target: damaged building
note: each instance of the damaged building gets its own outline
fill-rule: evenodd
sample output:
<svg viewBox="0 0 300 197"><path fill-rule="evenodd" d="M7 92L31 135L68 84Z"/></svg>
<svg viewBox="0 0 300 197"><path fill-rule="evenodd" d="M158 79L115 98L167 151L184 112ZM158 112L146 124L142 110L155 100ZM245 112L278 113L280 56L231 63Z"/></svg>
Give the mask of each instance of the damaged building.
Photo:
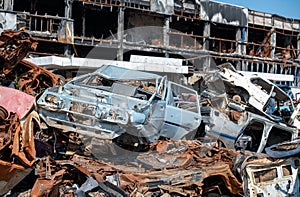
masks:
<svg viewBox="0 0 300 197"><path fill-rule="evenodd" d="M36 39L39 43L30 54L27 60L54 70L64 66L68 68L74 66L98 67L106 60L116 60L116 64L120 64L137 69L150 70L164 72L178 72L186 74L194 74L210 66L210 60L201 57L208 55L218 64L230 61L236 70L256 72L273 81L279 80L279 84L297 86L299 55L299 20L287 18L273 14L259 12L243 7L208 1L136 1L132 0L116 1L111 0L101 1L59 1L55 2L35 1L21 2L10 0L3 0L1 4L2 8L1 15L3 19L2 29L12 29L20 31L25 31ZM101 52L96 54L101 61L82 62L81 57L96 58L90 52L92 48L99 48ZM150 27L154 28L145 30L152 30L145 33L143 27ZM285 74L275 76L266 74ZM28 36L25 33L19 36ZM91 20L95 18L104 20ZM142 62L145 67L140 67ZM56 9L59 4L60 9Z"/></svg>
<svg viewBox="0 0 300 197"><path fill-rule="evenodd" d="M276 81L278 84L298 86L300 43L299 39L300 27L300 20L252 10L248 8L211 1L184 1L180 0L164 1L157 0L153 1L147 0L140 1L130 0L97 0L93 1L87 0L24 1L2 0L1 18L3 18L2 29L24 30L40 41L36 51L31 53L30 61L40 65L55 68L62 66L69 67L101 65L108 60L124 61L122 65L128 62L145 63L145 58L136 58L141 56L152 57L167 57L168 59L160 60L159 64L176 59L182 60L172 64L185 68L177 71L167 69L163 71L189 73L204 70L210 66L210 60L201 57L208 55L218 64L230 61L237 70L271 74L263 76ZM81 63L81 58L87 56L92 59L96 58L103 61ZM96 47L100 52L95 56L89 52ZM144 68L137 68L147 70L157 63L157 61ZM282 78L272 74L285 74ZM162 64L155 71L162 71ZM145 31L144 27L152 27Z"/></svg>

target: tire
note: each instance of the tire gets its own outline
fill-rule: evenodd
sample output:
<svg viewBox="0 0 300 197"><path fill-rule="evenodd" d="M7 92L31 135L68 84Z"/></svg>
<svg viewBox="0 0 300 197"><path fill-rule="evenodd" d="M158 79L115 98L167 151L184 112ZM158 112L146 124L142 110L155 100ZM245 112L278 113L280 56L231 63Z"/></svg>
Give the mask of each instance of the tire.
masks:
<svg viewBox="0 0 300 197"><path fill-rule="evenodd" d="M8 112L4 107L0 106L0 119L5 120L7 117L8 119Z"/></svg>

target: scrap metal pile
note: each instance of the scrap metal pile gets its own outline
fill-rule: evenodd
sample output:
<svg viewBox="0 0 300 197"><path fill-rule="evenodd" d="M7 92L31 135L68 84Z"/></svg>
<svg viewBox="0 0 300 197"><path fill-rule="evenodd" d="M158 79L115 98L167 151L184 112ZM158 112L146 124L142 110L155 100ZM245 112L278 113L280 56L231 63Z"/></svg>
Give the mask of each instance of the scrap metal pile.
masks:
<svg viewBox="0 0 300 197"><path fill-rule="evenodd" d="M94 72L77 77L65 84L61 84L61 78L45 69L23 60L28 51L37 44L30 36L23 32L4 31L1 36L1 48L0 125L0 196L166 196L299 196L299 165L300 167L297 114L299 109L284 92L271 82L257 77L246 77L239 73L230 65L220 65L217 72L207 74L201 78L203 86L200 95L193 89L171 81L164 76L107 65L103 66Z"/></svg>
<svg viewBox="0 0 300 197"><path fill-rule="evenodd" d="M30 49L35 49L38 43L32 39L30 35L24 32L15 32L11 30L6 30L1 33L0 40L0 61L1 65L0 76L0 81L1 85L10 87L18 89L26 93L30 94L34 96L49 87L55 86L60 84L60 78L43 68L29 62L24 59Z"/></svg>

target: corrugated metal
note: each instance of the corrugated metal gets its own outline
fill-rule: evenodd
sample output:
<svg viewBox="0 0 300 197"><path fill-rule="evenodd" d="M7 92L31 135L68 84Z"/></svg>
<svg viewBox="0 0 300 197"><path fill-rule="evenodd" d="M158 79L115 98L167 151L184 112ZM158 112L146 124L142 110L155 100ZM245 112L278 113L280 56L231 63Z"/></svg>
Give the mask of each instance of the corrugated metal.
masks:
<svg viewBox="0 0 300 197"><path fill-rule="evenodd" d="M280 17L280 16L262 12L251 10L249 10L249 16L248 18L249 24L252 24L265 26L272 27L274 22L274 27L280 29L299 31L300 29L300 21L295 19L296 20L283 17Z"/></svg>
<svg viewBox="0 0 300 197"><path fill-rule="evenodd" d="M248 24L248 9L243 7L239 7L227 4L224 4L211 1L208 1L204 0L206 1L201 1L201 5L200 10L202 19L205 20L209 20L214 22L233 25L238 26L242 26L246 27Z"/></svg>
<svg viewBox="0 0 300 197"><path fill-rule="evenodd" d="M270 26L271 28L272 24L272 15L267 13L259 12L251 10L249 12L249 17L248 19L250 24L255 24L265 26Z"/></svg>
<svg viewBox="0 0 300 197"><path fill-rule="evenodd" d="M151 11L154 12L161 13L159 14L172 15L174 12L174 1L172 0L173 1L167 0L153 0L149 1L151 2Z"/></svg>

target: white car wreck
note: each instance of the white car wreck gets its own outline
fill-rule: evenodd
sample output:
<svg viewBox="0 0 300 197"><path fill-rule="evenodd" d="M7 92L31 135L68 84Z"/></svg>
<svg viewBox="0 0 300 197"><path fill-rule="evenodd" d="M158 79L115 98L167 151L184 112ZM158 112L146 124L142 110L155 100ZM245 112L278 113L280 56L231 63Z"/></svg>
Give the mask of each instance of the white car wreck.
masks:
<svg viewBox="0 0 300 197"><path fill-rule="evenodd" d="M218 66L220 70L219 72L222 78L226 88L226 93L235 101L239 102L248 106L248 110L253 112L264 116L272 120L272 121L290 123L295 121L290 119L293 117L291 116L295 108L291 99L285 92L276 85L270 81L254 75L249 76L245 76L241 73L236 70L230 63L226 63Z"/></svg>
<svg viewBox="0 0 300 197"><path fill-rule="evenodd" d="M42 95L38 97L37 103L39 114L48 126L60 129L77 132L86 135L103 139L113 139L124 140L129 138L122 138L123 134L138 139L138 143L150 143L154 142L160 138L165 138L180 139L186 136L193 136L197 130L201 122L201 115L197 92L194 90L176 83L167 80L167 78L154 74L118 67L111 65L104 65L92 73L77 77L64 85L47 89Z"/></svg>
<svg viewBox="0 0 300 197"><path fill-rule="evenodd" d="M202 116L202 128L204 128L201 136L205 139L213 142L218 141L220 145L230 149L247 150L255 152L265 152L265 148L269 147L275 144L295 139L298 137L298 132L296 128L283 123L273 121L263 116L247 111L239 104L232 102L228 102L226 98L225 101L226 107L220 108L201 106ZM222 99L218 99L212 98L215 100L219 100L219 106L221 106ZM215 102L217 101L213 101L211 103Z"/></svg>
<svg viewBox="0 0 300 197"><path fill-rule="evenodd" d="M199 135L206 140L214 142L217 140L220 145L231 149L248 150L255 152L265 152L265 149L275 144L281 143L285 141L293 140L298 137L299 121L296 116L300 106L294 107L292 100L288 95L272 82L261 78L257 76L245 76L237 71L229 62L218 66L219 71L203 77L204 90L201 94L201 99L200 99L202 115L202 123L201 127L203 132ZM222 90L217 92L215 90L216 84L221 84L215 81L221 79L224 85Z"/></svg>

